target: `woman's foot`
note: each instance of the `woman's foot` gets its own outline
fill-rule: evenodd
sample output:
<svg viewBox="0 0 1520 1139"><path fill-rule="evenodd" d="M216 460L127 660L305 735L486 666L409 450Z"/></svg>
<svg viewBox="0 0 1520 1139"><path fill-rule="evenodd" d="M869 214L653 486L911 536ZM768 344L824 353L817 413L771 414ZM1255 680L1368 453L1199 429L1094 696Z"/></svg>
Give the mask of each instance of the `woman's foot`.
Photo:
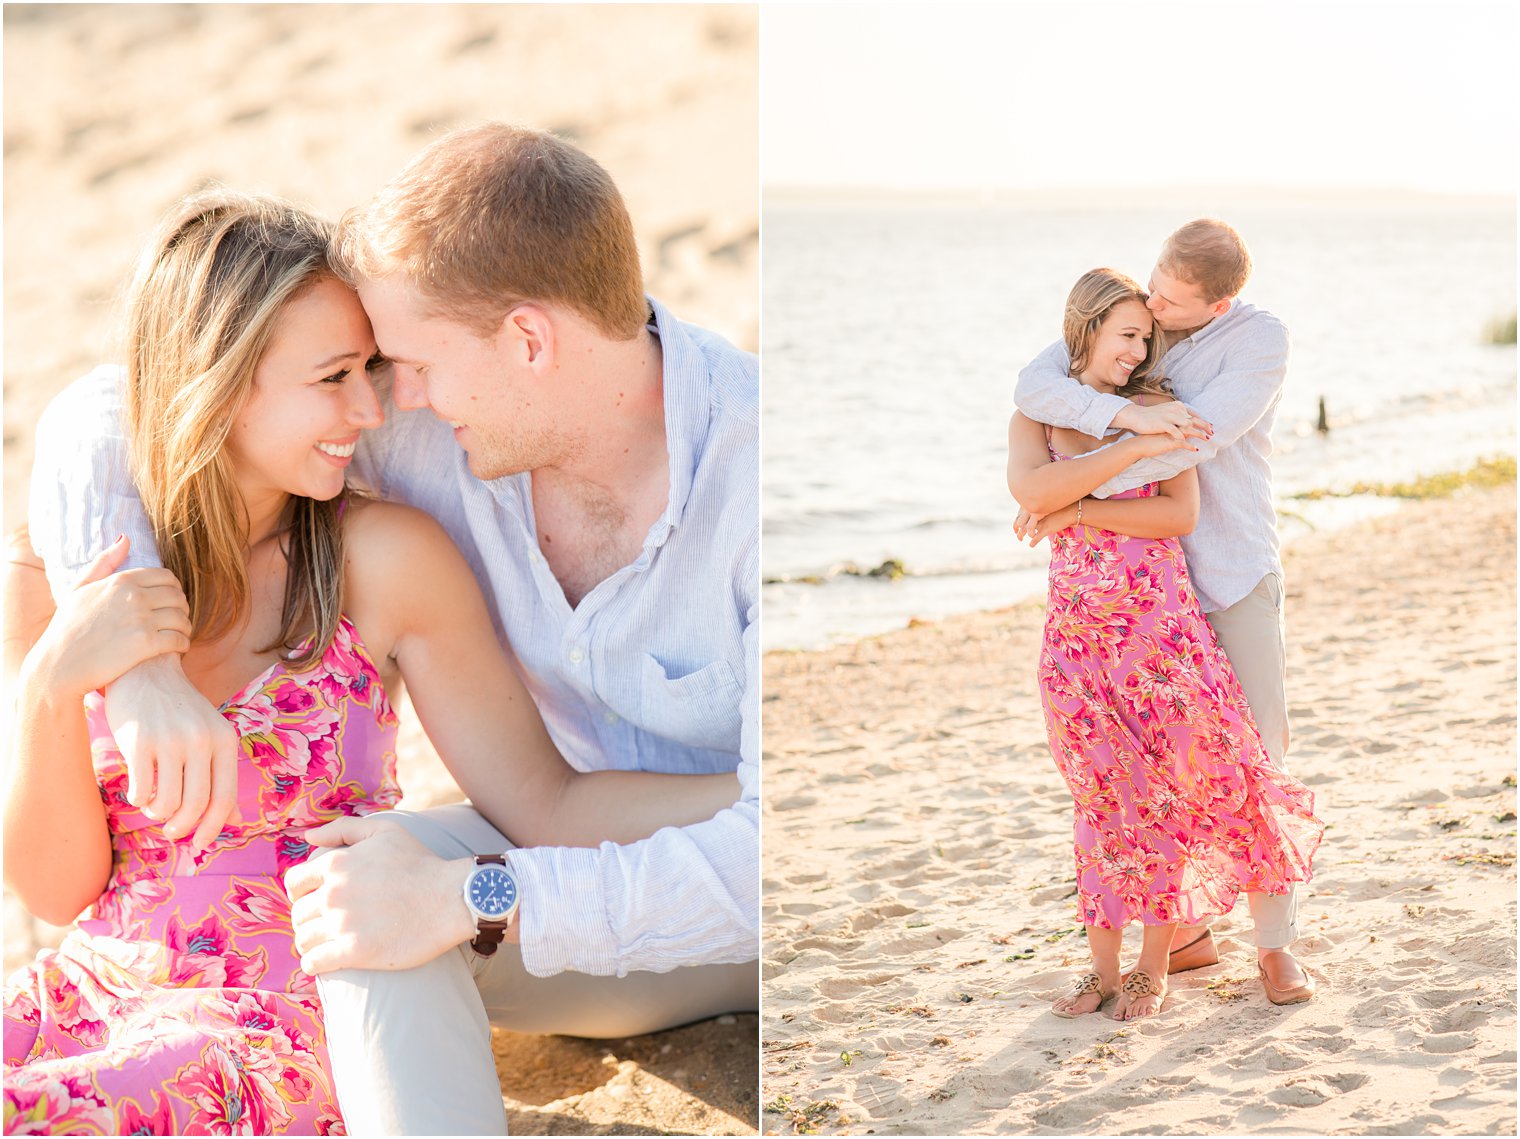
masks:
<svg viewBox="0 0 1520 1139"><path fill-rule="evenodd" d="M1112 996L1118 987L1116 981L1106 982L1094 971L1079 978L1072 991L1054 1001L1050 1009L1054 1015L1068 1019L1095 1012Z"/></svg>
<svg viewBox="0 0 1520 1139"><path fill-rule="evenodd" d="M1137 1019L1153 1015L1160 1011L1166 995L1167 989L1164 973L1153 974L1137 968L1126 977L1120 989L1119 999L1112 1016L1115 1020Z"/></svg>

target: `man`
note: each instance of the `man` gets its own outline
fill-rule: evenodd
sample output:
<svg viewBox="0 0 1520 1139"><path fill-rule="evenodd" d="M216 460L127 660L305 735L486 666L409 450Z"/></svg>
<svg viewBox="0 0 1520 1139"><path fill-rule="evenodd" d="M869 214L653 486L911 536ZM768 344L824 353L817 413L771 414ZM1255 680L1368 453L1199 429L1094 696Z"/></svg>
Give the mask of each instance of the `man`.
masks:
<svg viewBox="0 0 1520 1139"><path fill-rule="evenodd" d="M1168 477L1197 464L1201 498L1199 521L1182 543L1194 589L1242 686L1269 755L1282 767L1289 741L1286 699L1282 571L1271 486L1271 427L1286 372L1289 344L1287 330L1274 316L1237 299L1252 269L1249 254L1239 234L1221 220L1201 219L1185 224L1166 240L1151 277L1147 305L1168 346L1162 366L1180 403L1141 407L1071 380L1064 342L1049 347L1020 373L1014 396L1019 410L1034 420L1100 437L1113 430L1186 434L1195 445L1136 463L1094 492L1100 498ZM1297 936L1295 891L1282 896L1248 893L1261 975L1268 998L1278 1005L1310 1000L1316 984L1290 953ZM1219 960L1207 926L1178 928L1174 937L1170 972L1196 968Z"/></svg>
<svg viewBox="0 0 1520 1139"><path fill-rule="evenodd" d="M340 1101L351 1133L500 1133L506 1125L489 1042L490 1021L522 1031L613 1037L641 1033L756 1004L758 941L758 406L756 359L678 320L644 296L631 221L607 172L575 147L544 133L491 124L441 138L341 227L335 258L364 301L381 351L393 366L395 411L354 457L359 482L438 517L471 564L557 746L575 767L739 773L741 800L709 821L621 847L517 850L468 804L413 814L339 820L307 835L330 852L295 868L286 879L302 966L319 977ZM227 815L227 727L166 656L121 679L107 694L114 727L138 774L132 792L177 834L208 842ZM120 447L107 443L81 455L40 427L33 537L59 588L90 545L121 529L140 551L152 537L131 494ZM74 437L93 414L109 434L115 394L111 374L99 371L55 400L47 422Z"/></svg>

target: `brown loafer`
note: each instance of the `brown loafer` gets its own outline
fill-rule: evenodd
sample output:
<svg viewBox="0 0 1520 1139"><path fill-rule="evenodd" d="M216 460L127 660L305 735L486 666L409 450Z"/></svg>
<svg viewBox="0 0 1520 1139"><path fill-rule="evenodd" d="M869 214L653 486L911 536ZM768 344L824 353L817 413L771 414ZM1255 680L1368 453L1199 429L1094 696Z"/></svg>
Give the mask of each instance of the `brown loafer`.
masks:
<svg viewBox="0 0 1520 1139"><path fill-rule="evenodd" d="M1168 975L1217 964L1220 960L1217 948L1210 928L1205 927L1199 935L1185 945L1172 949L1169 954Z"/></svg>
<svg viewBox="0 0 1520 1139"><path fill-rule="evenodd" d="M1299 968L1305 978L1304 983L1298 985L1279 987L1274 984L1267 971L1265 964L1259 961L1258 968L1266 994L1270 1002L1277 1005L1287 1005L1309 1001L1314 996L1317 986L1313 977L1300 964ZM1269 953L1269 959L1276 954L1281 954L1293 960L1292 956L1284 950L1276 950Z"/></svg>

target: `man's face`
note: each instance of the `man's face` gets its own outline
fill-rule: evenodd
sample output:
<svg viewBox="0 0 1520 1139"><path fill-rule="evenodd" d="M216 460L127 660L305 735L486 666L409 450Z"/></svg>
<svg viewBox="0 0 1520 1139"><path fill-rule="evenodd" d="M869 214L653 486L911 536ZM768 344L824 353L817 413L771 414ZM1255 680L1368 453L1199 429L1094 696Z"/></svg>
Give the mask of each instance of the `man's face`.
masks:
<svg viewBox="0 0 1520 1139"><path fill-rule="evenodd" d="M1157 266L1152 272L1148 287L1149 297L1147 305L1160 328L1169 332L1195 330L1209 323L1227 307L1226 302L1208 302L1198 287L1183 281Z"/></svg>
<svg viewBox="0 0 1520 1139"><path fill-rule="evenodd" d="M400 410L427 408L454 428L454 438L467 453L470 471L480 479L494 479L547 465L555 456L554 433L545 419L544 399L535 399L534 376L508 336L483 337L470 327L442 317L428 315L423 298L405 278L395 277L361 284L358 293L372 324L380 352L394 364L394 401Z"/></svg>

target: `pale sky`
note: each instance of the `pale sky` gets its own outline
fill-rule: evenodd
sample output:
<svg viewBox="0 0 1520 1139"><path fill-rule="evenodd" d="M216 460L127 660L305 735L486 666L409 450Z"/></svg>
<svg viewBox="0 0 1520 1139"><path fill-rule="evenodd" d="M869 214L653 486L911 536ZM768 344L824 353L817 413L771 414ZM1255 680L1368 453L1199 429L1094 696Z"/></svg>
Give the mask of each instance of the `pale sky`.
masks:
<svg viewBox="0 0 1520 1139"><path fill-rule="evenodd" d="M1181 185L1185 184L1408 189L1461 193L1515 194L1520 141L1517 22L1520 5L1460 0L1379 3L1374 0L1211 0L1130 0L1019 0L1002 4L765 4L762 9L763 174L767 187L1023 188Z"/></svg>

